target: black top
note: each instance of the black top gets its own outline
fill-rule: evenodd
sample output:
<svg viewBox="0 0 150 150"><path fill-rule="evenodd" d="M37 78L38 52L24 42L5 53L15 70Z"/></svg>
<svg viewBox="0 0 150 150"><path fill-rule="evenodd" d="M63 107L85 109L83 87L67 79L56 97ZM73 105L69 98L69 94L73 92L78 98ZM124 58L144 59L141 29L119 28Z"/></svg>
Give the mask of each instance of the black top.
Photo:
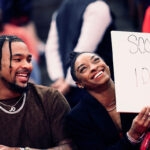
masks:
<svg viewBox="0 0 150 150"><path fill-rule="evenodd" d="M138 145L132 145L128 140L126 136L126 132L128 131L131 126L132 121L136 114L132 114L122 113L121 116L122 132L123 136L121 138L120 134L112 120L105 108L94 98L91 96L90 98L82 101L74 107L70 113L68 114L67 119L68 132L77 145L79 149L80 150L137 150L139 149Z"/></svg>

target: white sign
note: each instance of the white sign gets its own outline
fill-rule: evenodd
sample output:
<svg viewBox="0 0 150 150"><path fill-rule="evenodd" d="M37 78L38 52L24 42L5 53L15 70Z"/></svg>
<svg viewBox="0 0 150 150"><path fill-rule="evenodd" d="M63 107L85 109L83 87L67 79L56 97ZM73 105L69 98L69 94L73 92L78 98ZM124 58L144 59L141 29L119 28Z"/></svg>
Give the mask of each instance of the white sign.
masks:
<svg viewBox="0 0 150 150"><path fill-rule="evenodd" d="M150 34L146 33L130 32L111 31L112 44L113 52L114 71L115 83L116 95L117 107L117 111L122 112L140 112L141 110L144 106L150 106Z"/></svg>

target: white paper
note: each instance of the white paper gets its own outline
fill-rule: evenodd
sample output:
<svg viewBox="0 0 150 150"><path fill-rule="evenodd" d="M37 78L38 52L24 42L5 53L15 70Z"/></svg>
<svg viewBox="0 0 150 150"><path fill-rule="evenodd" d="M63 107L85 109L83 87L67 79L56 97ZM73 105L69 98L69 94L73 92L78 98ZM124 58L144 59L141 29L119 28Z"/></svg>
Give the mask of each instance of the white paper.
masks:
<svg viewBox="0 0 150 150"><path fill-rule="evenodd" d="M116 95L117 107L117 111L122 112L140 112L143 107L146 106L150 106L150 34L146 33L130 32L112 31L111 33L112 43L113 53L114 71L115 83Z"/></svg>

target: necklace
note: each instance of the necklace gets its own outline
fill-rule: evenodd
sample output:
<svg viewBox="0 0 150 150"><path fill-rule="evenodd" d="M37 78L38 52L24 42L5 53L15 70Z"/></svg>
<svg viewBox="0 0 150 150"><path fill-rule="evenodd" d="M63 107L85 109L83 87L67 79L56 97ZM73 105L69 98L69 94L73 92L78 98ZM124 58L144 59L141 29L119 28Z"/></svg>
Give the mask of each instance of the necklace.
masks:
<svg viewBox="0 0 150 150"><path fill-rule="evenodd" d="M106 110L109 112L110 112L116 109L116 101L113 101L112 103L107 106L108 107L110 107L114 105L115 106L109 109Z"/></svg>
<svg viewBox="0 0 150 150"><path fill-rule="evenodd" d="M14 114L19 112L23 107L25 103L26 97L26 93L24 93L15 104L11 106L12 105L8 105L1 102L0 103L2 105L10 108L9 110L4 109L1 105L0 107L0 109L6 113L10 114ZM20 102L23 97L23 101L22 104L18 110L17 111L15 106Z"/></svg>
<svg viewBox="0 0 150 150"><path fill-rule="evenodd" d="M9 112L13 112L17 109L16 108L15 106L19 103L23 96L24 95L22 95L17 102L13 105L12 106L10 105L5 104L1 102L0 103L2 105L10 108L9 111Z"/></svg>
<svg viewBox="0 0 150 150"><path fill-rule="evenodd" d="M116 104L114 107L106 111L110 112L116 109Z"/></svg>

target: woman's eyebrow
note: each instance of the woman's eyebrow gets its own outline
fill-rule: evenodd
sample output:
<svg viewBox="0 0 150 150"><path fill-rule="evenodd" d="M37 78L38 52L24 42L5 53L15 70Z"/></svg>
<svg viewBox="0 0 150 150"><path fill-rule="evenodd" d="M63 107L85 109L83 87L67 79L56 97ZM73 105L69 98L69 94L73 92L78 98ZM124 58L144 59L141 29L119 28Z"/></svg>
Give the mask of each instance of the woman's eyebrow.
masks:
<svg viewBox="0 0 150 150"><path fill-rule="evenodd" d="M91 56L90 60L91 60L96 56L94 55L92 56Z"/></svg>

